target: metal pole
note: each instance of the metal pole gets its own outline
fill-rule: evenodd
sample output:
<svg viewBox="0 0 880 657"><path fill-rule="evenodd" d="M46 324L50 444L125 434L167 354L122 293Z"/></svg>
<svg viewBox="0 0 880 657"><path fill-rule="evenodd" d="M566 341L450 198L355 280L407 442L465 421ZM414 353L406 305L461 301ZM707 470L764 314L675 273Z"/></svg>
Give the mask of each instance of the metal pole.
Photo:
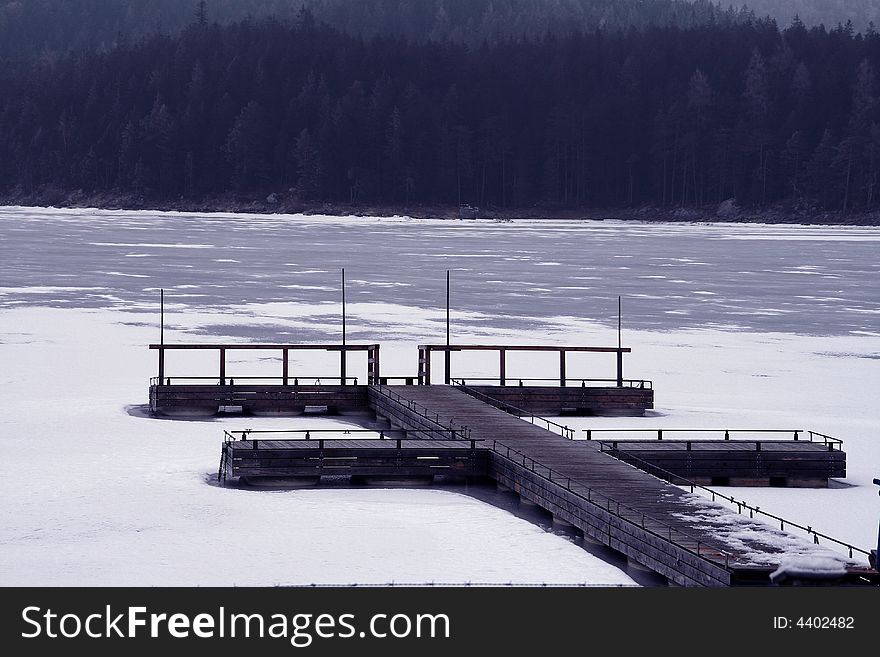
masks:
<svg viewBox="0 0 880 657"><path fill-rule="evenodd" d="M622 327L621 297L619 294L618 299L618 341L617 364L617 387L623 387L623 363L622 340L621 326Z"/></svg>
<svg viewBox="0 0 880 657"><path fill-rule="evenodd" d="M160 345L164 345L164 289L160 289ZM159 385L165 385L164 376L165 367L164 369L164 348L159 348L158 371Z"/></svg>
<svg viewBox="0 0 880 657"><path fill-rule="evenodd" d="M622 325L621 310L621 297L619 294L618 299L618 349L622 348L622 344L621 329Z"/></svg>
<svg viewBox="0 0 880 657"><path fill-rule="evenodd" d="M872 566L875 570L880 569L880 563L878 563L878 559L880 559L880 528L878 528L878 540L877 549L874 553L873 566ZM876 478L872 480L874 484L880 486L880 478ZM870 562L870 556L869 559Z"/></svg>
<svg viewBox="0 0 880 657"><path fill-rule="evenodd" d="M446 283L446 346L449 347L451 343L450 320L450 270L447 270ZM448 348L445 353L445 383L449 385L451 378L451 352Z"/></svg>
<svg viewBox="0 0 880 657"><path fill-rule="evenodd" d="M342 268L341 278L342 290L342 341L344 347L346 343L346 309L345 286L345 270L346 269Z"/></svg>
<svg viewBox="0 0 880 657"><path fill-rule="evenodd" d="M446 345L449 346L450 344L450 270L447 270L446 275Z"/></svg>
<svg viewBox="0 0 880 657"><path fill-rule="evenodd" d="M343 348L341 354L340 367L341 381L341 385L346 385L346 359L347 353L345 348L346 346L346 310L345 287L345 269L342 268L341 276L342 294L342 342Z"/></svg>

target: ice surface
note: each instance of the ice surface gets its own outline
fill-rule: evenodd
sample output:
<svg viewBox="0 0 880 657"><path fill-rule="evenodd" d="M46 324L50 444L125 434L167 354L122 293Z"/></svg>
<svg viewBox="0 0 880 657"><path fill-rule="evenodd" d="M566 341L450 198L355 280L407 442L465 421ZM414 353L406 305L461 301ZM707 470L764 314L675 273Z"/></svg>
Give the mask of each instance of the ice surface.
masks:
<svg viewBox="0 0 880 657"><path fill-rule="evenodd" d="M1 511L2 584L257 584L322 582L479 581L631 583L628 577L567 541L469 497L441 491L324 490L279 492L230 490L210 485L224 428L292 428L315 420L254 418L182 423L131 416L125 406L145 403L147 379L155 374L155 355L144 347L158 338L157 288L165 287L167 341L335 341L339 340L338 267L348 270L348 340L381 342L384 374L414 376L417 344L445 339L445 268L453 269L453 340L507 343L616 344L616 294L623 293L627 376L654 380L657 409L647 418L564 418L572 428L644 427L809 428L844 439L849 477L830 489L724 489L740 499L865 548L876 542L878 503L872 479L880 474L876 389L880 386L880 289L875 251L878 229L691 225L653 226L607 222L516 222L504 225L437 220L179 214L0 208L0 252L4 274L0 298L0 404L5 409L3 494L11 503ZM509 354L507 376L556 376L558 363L539 355ZM569 354L569 376L612 377L613 356ZM277 375L278 361L230 351L230 375ZM455 354L452 361L456 376L496 376L497 358ZM216 364L170 356L168 374L192 374ZM234 579L226 566L230 555L261 555ZM349 374L364 375L363 357L352 355ZM327 362L305 358L290 365L327 369ZM713 295L687 294L681 283ZM821 271L827 278L785 272ZM619 272L621 254L632 271Z"/></svg>
<svg viewBox="0 0 880 657"><path fill-rule="evenodd" d="M174 213L0 208L0 262L4 262L4 287L66 286L73 278L83 287L103 287L118 298L114 306L132 308L155 304L154 288L189 284L205 295L198 304L208 310L237 301L318 303L329 299L339 283L338 269L345 267L350 279L369 283L349 285L349 302L382 302L441 309L445 302L445 269L453 269L453 307L458 311L488 313L503 327L529 328L529 318L564 314L611 323L617 311L616 296L645 295L623 303L627 328L670 330L733 325L757 332L839 335L877 329L879 320L867 321L853 310L875 311L880 305L880 263L875 256L880 229L869 227L765 226L718 224L642 224L633 222L532 220L508 223L390 218ZM84 290L68 290L57 294L58 304L104 308L107 301ZM7 293L0 300L6 306L28 296ZM119 274L150 277L129 281ZM598 281L585 290L582 280ZM132 252L152 257L129 257ZM519 285L534 289L525 294Z"/></svg>
<svg viewBox="0 0 880 657"><path fill-rule="evenodd" d="M171 421L131 415L125 406L145 403L147 379L153 372L153 355L143 346L155 337L154 326L135 325L144 315L115 311L31 307L4 310L0 317L0 403L6 412L1 438L4 454L3 507L0 511L0 585L253 585L383 583L497 583L634 585L625 573L593 556L570 541L472 497L440 490L325 489L290 491L239 490L215 485L223 429L352 426L347 422L317 418L233 418L210 421ZM185 335L169 329L169 340L184 340Z"/></svg>

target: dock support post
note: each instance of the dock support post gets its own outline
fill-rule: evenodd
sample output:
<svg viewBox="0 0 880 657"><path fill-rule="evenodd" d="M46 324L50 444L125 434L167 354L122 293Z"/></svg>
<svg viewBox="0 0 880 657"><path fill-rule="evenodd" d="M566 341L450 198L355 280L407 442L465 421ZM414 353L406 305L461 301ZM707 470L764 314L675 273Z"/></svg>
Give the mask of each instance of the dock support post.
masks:
<svg viewBox="0 0 880 657"><path fill-rule="evenodd" d="M506 350L502 349L499 351L500 355L500 385L505 387L506 383Z"/></svg>
<svg viewBox="0 0 880 657"><path fill-rule="evenodd" d="M575 533L577 528L569 522L565 520L556 514L552 514L552 524L553 528L559 530L563 530L571 534Z"/></svg>
<svg viewBox="0 0 880 657"><path fill-rule="evenodd" d="M288 385L289 373L289 354L288 349L282 349L282 375L283 385L286 386Z"/></svg>
<svg viewBox="0 0 880 657"><path fill-rule="evenodd" d="M565 388L566 382L566 353L564 350L560 350L560 386Z"/></svg>
<svg viewBox="0 0 880 657"><path fill-rule="evenodd" d="M219 367L220 381L220 385L225 385L226 360L225 356L226 348L219 348Z"/></svg>

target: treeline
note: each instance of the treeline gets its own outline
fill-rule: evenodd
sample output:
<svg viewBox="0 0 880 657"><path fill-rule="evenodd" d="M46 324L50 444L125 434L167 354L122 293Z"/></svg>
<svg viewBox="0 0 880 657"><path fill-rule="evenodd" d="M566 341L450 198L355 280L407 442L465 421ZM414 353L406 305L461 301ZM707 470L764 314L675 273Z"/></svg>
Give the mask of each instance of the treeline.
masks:
<svg viewBox="0 0 880 657"><path fill-rule="evenodd" d="M773 16L781 24L788 25L796 14L805 24L814 26L823 25L831 27L841 24L845 25L849 21L860 31L866 30L871 23L880 26L880 4L875 0L750 0L746 3L758 16Z"/></svg>
<svg viewBox="0 0 880 657"><path fill-rule="evenodd" d="M398 205L471 203L482 207L658 205L701 206L735 198L741 205L764 206L779 202L804 203L845 210L875 207L880 173L880 110L877 87L880 35L858 35L848 28L808 29L799 22L781 32L772 20L687 29L658 28L609 34L598 32L470 48L450 43L416 44L395 38L359 39L314 22L307 12L293 25L269 19L231 25L193 24L177 37L157 36L101 54L85 53L46 63L21 64L0 69L0 190L7 198L43 194L48 190L137 194L150 199L208 198L232 192L244 198L263 198L272 193L305 200Z"/></svg>
<svg viewBox="0 0 880 657"><path fill-rule="evenodd" d="M257 20L272 16L282 21L295 19L302 9L309 11L315 20L364 39L385 36L401 37L413 42L448 41L479 47L483 42L494 45L507 40L537 39L549 34L560 36L599 29L609 32L655 27L676 27L684 29L710 25L728 25L770 16L783 26L790 25L796 14L808 27L823 24L829 28L851 22L857 32L865 31L872 21L880 24L880 4L875 0L750 0L744 3L707 0L0 0L0 61L55 57L72 52L103 51L153 35L176 35L192 22L197 11L208 21L224 24L250 19Z"/></svg>
<svg viewBox="0 0 880 657"><path fill-rule="evenodd" d="M208 22L228 23L273 16L282 21L295 19L304 8L318 21L364 39L380 36L402 37L410 41L450 41L479 47L484 41L492 45L501 41L542 38L545 34L566 35L577 31L643 29L649 26L673 26L681 28L745 21L755 16L747 9L736 9L706 0L203 0L105 0L0 0L0 60L51 58L71 52L102 51L152 35L163 34L174 36L191 23L198 11ZM786 25L795 14L785 14Z"/></svg>

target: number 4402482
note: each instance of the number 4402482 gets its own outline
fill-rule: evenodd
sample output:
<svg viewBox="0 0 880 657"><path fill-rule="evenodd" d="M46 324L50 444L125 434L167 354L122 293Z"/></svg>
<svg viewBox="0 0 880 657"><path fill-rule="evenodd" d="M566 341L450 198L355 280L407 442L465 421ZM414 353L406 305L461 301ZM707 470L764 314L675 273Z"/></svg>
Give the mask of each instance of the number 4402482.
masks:
<svg viewBox="0 0 880 657"><path fill-rule="evenodd" d="M773 618L773 625L774 629L854 629L854 617L838 616L840 617L817 616L799 617L796 619L780 616Z"/></svg>
<svg viewBox="0 0 880 657"><path fill-rule="evenodd" d="M800 617L794 623L795 627L803 629L854 629L854 617L836 617L814 616L812 617Z"/></svg>

